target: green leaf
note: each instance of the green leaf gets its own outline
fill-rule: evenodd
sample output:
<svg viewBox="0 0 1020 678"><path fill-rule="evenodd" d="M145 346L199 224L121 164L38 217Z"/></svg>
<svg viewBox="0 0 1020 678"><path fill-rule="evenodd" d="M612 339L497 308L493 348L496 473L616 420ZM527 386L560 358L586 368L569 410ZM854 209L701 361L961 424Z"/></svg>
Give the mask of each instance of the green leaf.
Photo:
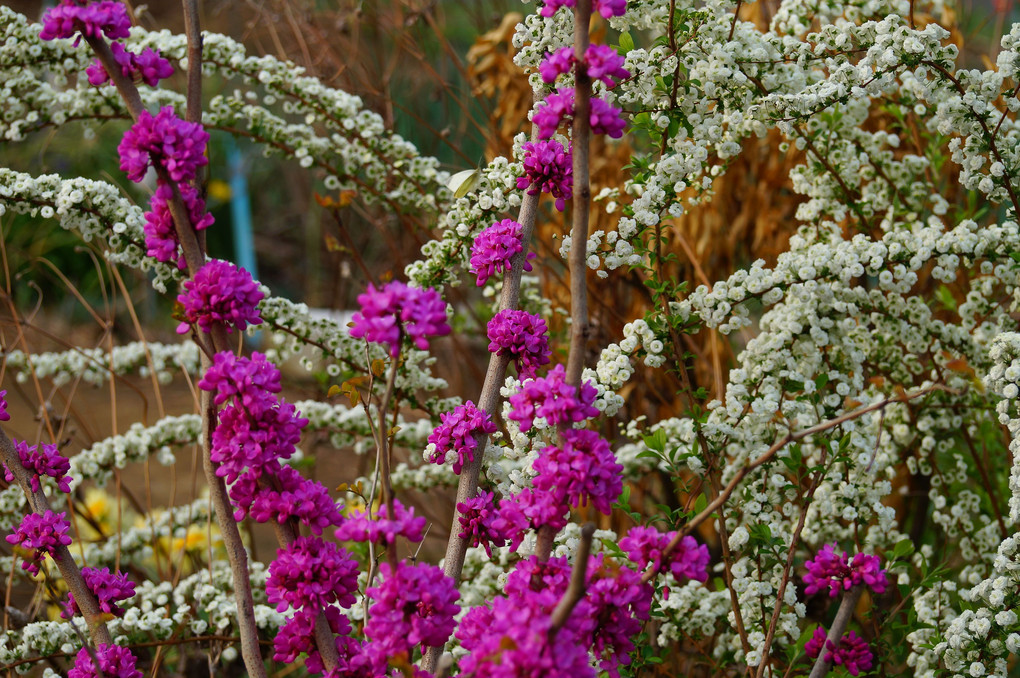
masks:
<svg viewBox="0 0 1020 678"><path fill-rule="evenodd" d="M633 38L629 32L623 32L619 38L619 46L621 51L621 55L625 55L629 52L635 49L635 44Z"/></svg>
<svg viewBox="0 0 1020 678"><path fill-rule="evenodd" d="M909 538L903 539L897 542L890 556L890 560L898 560L906 556L913 554L914 550L914 544Z"/></svg>
<svg viewBox="0 0 1020 678"><path fill-rule="evenodd" d="M664 455L667 440L665 431L663 429L659 429L652 434L644 437L643 442L649 449L660 453L660 455Z"/></svg>

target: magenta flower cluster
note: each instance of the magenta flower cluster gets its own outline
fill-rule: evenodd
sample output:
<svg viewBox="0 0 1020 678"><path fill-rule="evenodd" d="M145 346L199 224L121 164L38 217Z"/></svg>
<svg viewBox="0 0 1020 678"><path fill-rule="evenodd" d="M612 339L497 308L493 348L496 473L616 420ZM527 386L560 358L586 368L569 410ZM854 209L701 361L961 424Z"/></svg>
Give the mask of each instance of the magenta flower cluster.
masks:
<svg viewBox="0 0 1020 678"><path fill-rule="evenodd" d="M238 357L228 351L215 355L213 363L199 382L199 388L214 393L214 404L225 405L219 412L219 422L211 437L210 459L217 465L216 473L232 484L229 493L238 521L247 514L257 521L286 521L293 518L308 526L318 535L329 525L339 525L342 519L335 504L321 484L304 478L294 470L282 465L281 461L292 456L307 420L299 415L295 407L275 395L281 390L279 370L262 354L254 351L251 357Z"/></svg>
<svg viewBox="0 0 1020 678"><path fill-rule="evenodd" d="M129 37L131 25L126 6L121 2L113 0L106 0L89 4L76 0L62 0L59 4L46 12L43 17L40 38L47 41L64 38L70 38L80 33L86 37L99 38L104 35L111 40L115 40Z"/></svg>
<svg viewBox="0 0 1020 678"><path fill-rule="evenodd" d="M398 535L416 543L422 541L427 520L423 517L415 516L413 507L405 507L398 499L393 498L393 517L390 516L388 505L383 504L374 518L370 516L368 510L354 512L335 530L335 537L340 541L372 542L387 545L394 544Z"/></svg>
<svg viewBox="0 0 1020 678"><path fill-rule="evenodd" d="M260 485L251 473L243 475L231 488L231 495L241 505L248 508L238 508L234 517L240 521L247 513L256 523L282 522L294 517L317 535L321 535L326 528L340 524L343 520L336 503L330 496L327 488L320 483L308 481L294 467L283 465L277 472L274 483Z"/></svg>
<svg viewBox="0 0 1020 678"><path fill-rule="evenodd" d="M606 45L592 44L586 50L583 66L587 75L593 80L600 80L610 89L616 86L618 80L630 77L630 73L623 66L625 60L613 49ZM559 75L569 73L575 64L574 48L567 46L547 55L539 67L541 76L544 82L548 84L554 83Z"/></svg>
<svg viewBox="0 0 1020 678"><path fill-rule="evenodd" d="M258 306L264 295L248 271L229 262L220 260L213 260L208 262L183 284L184 292L177 297L183 308L183 321L177 328L178 333L188 333L191 324L197 324L203 332L209 332L216 323L225 326L228 333L234 330L244 331L247 326L262 324Z"/></svg>
<svg viewBox="0 0 1020 678"><path fill-rule="evenodd" d="M197 190L187 183L195 177L199 167L206 165L205 149L209 136L200 123L192 123L179 119L171 106L166 106L154 116L147 111L143 111L133 126L127 131L118 147L121 168L133 182L142 181L148 168L154 163L164 168L176 185L192 226L196 231L205 229L214 222ZM175 187L160 180L151 201L150 210L145 213L145 230L147 254L162 262L175 262L182 270L185 266L184 257L180 251L179 240L169 206L174 197Z"/></svg>
<svg viewBox="0 0 1020 678"><path fill-rule="evenodd" d="M150 202L150 210L144 214L145 220L144 230L147 255L163 262L175 262L182 271L185 267L185 261L169 206L174 192L170 185L160 182ZM183 183L178 186L189 220L196 231L203 230L212 225L215 221L212 215L206 211L204 200L200 196L199 191L189 184Z"/></svg>
<svg viewBox="0 0 1020 678"><path fill-rule="evenodd" d="M153 163L157 163L165 169L172 180L179 183L193 180L199 167L206 166L205 149L209 136L200 123L188 122L177 117L172 106L165 106L155 116L143 110L134 124L127 132L118 146L120 158L120 167L133 182L142 182L147 170Z"/></svg>
<svg viewBox="0 0 1020 678"><path fill-rule="evenodd" d="M489 556L492 556L491 546L501 547L507 544L506 522L500 518L500 514L495 505L495 499L493 493L481 490L476 496L465 501L457 504L457 509L461 531L458 536L462 539L468 540L471 546L483 546Z"/></svg>
<svg viewBox="0 0 1020 678"><path fill-rule="evenodd" d="M96 597L101 612L118 617L123 616L124 612L116 603L130 598L135 595L135 585L123 573L111 573L109 568L96 569L87 566L82 568L81 572L86 584ZM73 615L81 613L72 593L68 593L68 606L62 611L61 616L66 619L70 619Z"/></svg>
<svg viewBox="0 0 1020 678"><path fill-rule="evenodd" d="M143 678L143 673L136 668L136 659L128 648L115 645L101 644L91 651L87 648L83 648L77 653L74 666L68 673L68 678ZM94 663L91 654L93 650L99 663L98 669Z"/></svg>
<svg viewBox="0 0 1020 678"><path fill-rule="evenodd" d="M805 592L809 595L828 589L829 596L834 598L844 591L848 591L855 586L864 585L877 594L883 594L889 584L885 570L881 568L880 557L857 552L851 563L845 551L841 555L836 552L837 544L826 544L817 553L815 558L806 562L805 566L808 571L804 576Z"/></svg>
<svg viewBox="0 0 1020 678"><path fill-rule="evenodd" d="M147 48L139 54L128 51L120 42L113 42L111 46L111 50L123 76L133 80L140 80L152 87L157 86L160 80L170 77L175 72L169 61L162 57L158 51L151 48ZM86 73L89 83L95 86L105 85L110 79L110 75L98 59L93 64L86 68Z"/></svg>
<svg viewBox="0 0 1020 678"><path fill-rule="evenodd" d="M355 594L358 588L358 564L347 551L318 537L309 536L299 538L286 547L278 550L276 559L270 564L266 588L269 603L276 605L278 611L284 612L288 607L318 610L336 603L343 607L348 607L356 601Z"/></svg>
<svg viewBox="0 0 1020 678"><path fill-rule="evenodd" d="M816 627L812 636L805 645L805 654L812 659L816 659L824 647L825 653L824 660L832 665L844 666L851 675L856 676L862 671L867 671L871 669L873 664L873 655L867 642L851 631L846 634L835 644L827 639L827 632L821 627Z"/></svg>
<svg viewBox="0 0 1020 678"><path fill-rule="evenodd" d="M403 655L408 657L416 646L443 646L455 628L454 618L460 609L456 602L459 596L453 581L438 567L424 563L412 564L400 561L395 570L386 562L380 566L381 581L375 586L367 589L366 594L373 601L367 612L368 621L364 629L365 637L371 641L366 648L380 676L391 658Z"/></svg>
<svg viewBox="0 0 1020 678"><path fill-rule="evenodd" d="M517 189L526 189L530 196L542 192L548 193L556 199L556 208L562 212L565 208L565 201L571 198L573 177L571 151L555 140L542 140L535 142L525 142L522 147L524 154L523 164L524 174L517 179Z"/></svg>
<svg viewBox="0 0 1020 678"><path fill-rule="evenodd" d="M487 323L487 334L489 341L488 350L493 353L509 356L514 363L520 376L524 378L534 378L537 374L537 369L549 363L551 355L545 321L540 316L521 310L503 309Z"/></svg>
<svg viewBox="0 0 1020 678"><path fill-rule="evenodd" d="M428 337L443 336L450 332L445 305L438 291L430 288L424 289L413 288L399 281L391 281L378 290L371 282L366 291L357 297L361 310L354 314L350 335L356 338L365 338L368 342L384 344L392 357L399 356L402 337L409 337L419 349L425 350L429 348Z"/></svg>
<svg viewBox="0 0 1020 678"><path fill-rule="evenodd" d="M623 466L617 462L608 442L595 431L588 430L566 429L560 433L560 444L546 447L534 463L535 477L533 484L543 501L576 507L589 503L603 514L610 515L612 505L622 492L622 476Z"/></svg>
<svg viewBox="0 0 1020 678"><path fill-rule="evenodd" d="M457 455L452 466L455 474L460 474L463 465L474 460L474 455L478 445L477 437L494 433L497 429L488 412L479 409L470 399L450 412L440 413L441 422L428 437L428 443L435 446L435 451L427 461L441 465L445 463L448 453L452 452Z"/></svg>
<svg viewBox="0 0 1020 678"><path fill-rule="evenodd" d="M8 405L6 399L7 390L0 390L0 421L9 421L11 417L7 410Z"/></svg>
<svg viewBox="0 0 1020 678"><path fill-rule="evenodd" d="M214 400L216 404L222 404L229 398L234 399L219 412L219 422L213 434L211 456L218 465L217 474L232 483L243 473L247 472L259 478L266 474L275 474L279 469L279 461L290 457L300 437L301 429L307 424L307 420L299 417L292 405L277 398L275 394L280 391L280 376L278 370L263 354L254 351L250 358L224 351L214 355L214 361L198 384L199 388L216 394Z"/></svg>
<svg viewBox="0 0 1020 678"><path fill-rule="evenodd" d="M536 110L531 120L538 128L539 139L549 139L557 130L563 121L573 116L575 111L574 90L561 88L546 98L545 103ZM626 125L621 116L622 110L597 97L592 97L590 101L590 111L589 120L592 132L596 134L605 134L613 138L621 138Z"/></svg>
<svg viewBox="0 0 1020 678"><path fill-rule="evenodd" d="M70 477L66 475L70 468L70 461L59 453L56 445L43 443L39 445L30 445L25 441L14 440L14 444L22 466L32 473L30 483L32 491L40 492L40 476L51 476L57 483L59 489L64 492L70 492ZM14 473L3 463L4 477L8 483L15 481Z"/></svg>
<svg viewBox="0 0 1020 678"><path fill-rule="evenodd" d="M523 251L521 224L511 219L504 219L483 230L477 237L472 246L472 255L470 261L470 271L476 275L476 286L482 286L494 274L510 270L512 257ZM524 271L531 271L532 267L528 260L533 254L524 261Z"/></svg>
<svg viewBox="0 0 1020 678"><path fill-rule="evenodd" d="M545 447L534 464L535 475L532 486L505 498L500 502L499 515L480 525L479 533L495 541L508 538L513 550L517 549L528 529L549 528L557 532L566 525L569 509L589 503L602 513L609 514L612 506L622 491L622 466L617 463L608 443L598 433L588 430L565 429L560 432L560 444Z"/></svg>
<svg viewBox="0 0 1020 678"><path fill-rule="evenodd" d="M507 418L520 422L520 431L525 432L531 430L535 417L543 417L550 426L568 425L598 416L599 410L592 405L598 393L588 380L578 389L567 383L565 370L562 365L557 365L544 377L532 379L524 382L520 391L510 396L509 401L512 409Z"/></svg>
<svg viewBox="0 0 1020 678"><path fill-rule="evenodd" d="M625 14L627 6L625 0L594 0L593 6L594 10L598 12L606 19ZM576 4L576 0L544 0L543 5L538 12L543 16L548 17L552 17L559 8L564 7L573 8Z"/></svg>
<svg viewBox="0 0 1020 678"><path fill-rule="evenodd" d="M628 554L628 558L643 570L651 565L656 573L671 572L678 582L689 580L705 582L708 576L709 553L706 545L698 545L694 537L689 535L683 537L675 549L666 556L665 551L676 535L675 531L663 533L651 526L638 526L630 529L625 537L619 541L619 547Z"/></svg>
<svg viewBox="0 0 1020 678"><path fill-rule="evenodd" d="M543 563L534 557L520 561L508 577L504 595L469 611L460 624L457 635L468 655L461 660L461 674L479 677L516 678L526 676L544 676L558 678L594 678L598 672L589 664L589 650L598 658L600 669L615 677L620 675L618 666L631 663L628 654L634 648L631 638L649 617L653 591L650 585L641 583L640 573L610 561L600 554L590 559L584 595L565 624L553 634L551 627L551 614L567 590L571 569L565 558L552 558Z"/></svg>
<svg viewBox="0 0 1020 678"><path fill-rule="evenodd" d="M8 543L27 549L30 553L22 563L22 568L34 575L39 574L39 567L45 554L55 557L57 547L70 545L72 540L68 533L70 526L65 512L54 513L51 509L42 514L30 513L25 515L17 529L5 538Z"/></svg>

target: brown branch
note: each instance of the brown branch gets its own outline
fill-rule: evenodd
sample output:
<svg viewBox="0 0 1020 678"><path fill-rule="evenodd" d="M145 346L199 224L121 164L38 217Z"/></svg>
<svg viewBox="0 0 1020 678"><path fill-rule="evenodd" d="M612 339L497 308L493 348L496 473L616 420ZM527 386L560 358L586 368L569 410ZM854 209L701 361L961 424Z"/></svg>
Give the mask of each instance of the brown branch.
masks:
<svg viewBox="0 0 1020 678"><path fill-rule="evenodd" d="M216 409L210 393L203 391L200 398L202 420L203 466L209 488L211 500L231 567L241 640L242 654L247 671L254 678L265 678L266 673L259 646L247 557L237 524L235 520L223 479L216 474L216 465L211 459L211 437L217 421ZM178 187L158 158L153 158L153 164L160 180L172 188L174 196L169 205L178 238L185 257L188 275L193 276L205 263L205 253L192 223ZM137 120L144 109L140 95L132 80L124 76L116 62L109 46L102 38L86 37L87 41L97 55L124 101L133 119ZM224 326L215 326L211 338L216 351L232 350ZM203 373L211 364L210 357L203 352L202 360ZM197 20L190 26L195 32L198 28ZM200 67L194 71L201 75Z"/></svg>
<svg viewBox="0 0 1020 678"><path fill-rule="evenodd" d="M763 647L762 657L757 670L756 678L763 678L765 669L769 661L772 643L777 630L780 616L784 601L786 588L789 584L798 542L806 521L809 506L824 474L824 468L829 448L823 446L821 452L820 467L813 475L810 485L802 503L803 507L789 545L782 578L778 591Z"/></svg>
<svg viewBox="0 0 1020 678"><path fill-rule="evenodd" d="M202 459L211 501L231 569L236 602L242 655L248 674L254 678L266 678L266 672L258 642L258 631L254 616L254 607L247 556L233 513L223 478L216 474L217 467L211 458L211 437L217 421L216 408L210 391L201 390L200 395L200 406L202 413ZM202 369L204 373L211 364L210 358L202 353Z"/></svg>
<svg viewBox="0 0 1020 678"><path fill-rule="evenodd" d="M857 585L844 594L840 606L837 611L836 616L828 632L826 643L832 642L834 646L838 645L845 629L851 619L857 603L864 590L864 585ZM808 678L823 678L832 668L831 662L826 661L827 652L825 647L823 646Z"/></svg>
<svg viewBox="0 0 1020 678"><path fill-rule="evenodd" d="M95 595L86 583L67 546L59 543L54 546L53 559L87 624L93 641L96 645L112 643L111 635L105 623ZM31 484L34 476L21 464L20 457L12 441L2 429L0 429L0 457L24 492L29 506L34 513L41 515L52 509L47 498L40 487L39 491L33 491Z"/></svg>
<svg viewBox="0 0 1020 678"><path fill-rule="evenodd" d="M936 391L941 391L954 394L958 392L940 384L934 384L911 393L905 393L844 414L832 419L797 432L790 431L779 441L773 444L768 450L752 461L739 469L729 483L703 511L683 525L669 545L663 551L663 559L677 548L683 537L689 534L697 526L706 520L726 502L747 474L773 459L776 453L789 444L807 437L833 428L871 412L884 408L893 403L910 401ZM656 576L654 568L650 567L643 576L643 581L647 583Z"/></svg>
<svg viewBox="0 0 1020 678"><path fill-rule="evenodd" d="M476 437L476 453L471 461L464 464L460 475L451 528L444 563L444 574L459 582L469 541L460 537L460 513L456 506L474 497L477 492L478 482L484 452L488 439L488 435L482 434ZM534 194L525 193L517 219L522 227L522 238L523 250L514 257L510 271L505 274L499 305L501 309L515 309L519 303L521 279L535 225L541 195L537 190ZM500 392L509 362L509 356L493 353L490 357L481 393L477 404L478 408L495 418L500 401ZM422 660L421 668L430 673L435 673L443 647L435 646L429 648Z"/></svg>
<svg viewBox="0 0 1020 678"><path fill-rule="evenodd" d="M589 44L589 27L591 16L591 0L578 0L574 9L574 51L577 64L575 68L575 107L571 132L573 184L571 242L570 259L571 327L570 344L566 374L567 383L579 388L585 359L585 346L589 333L587 299L587 274L586 253L590 203L589 152L591 127L590 122L591 80L583 64Z"/></svg>
<svg viewBox="0 0 1020 678"><path fill-rule="evenodd" d="M594 531L595 525L589 522L584 525L581 532L581 539L576 553L570 582L566 591L554 610L551 619L549 634L553 637L568 620L572 611L584 595L586 587L586 576Z"/></svg>

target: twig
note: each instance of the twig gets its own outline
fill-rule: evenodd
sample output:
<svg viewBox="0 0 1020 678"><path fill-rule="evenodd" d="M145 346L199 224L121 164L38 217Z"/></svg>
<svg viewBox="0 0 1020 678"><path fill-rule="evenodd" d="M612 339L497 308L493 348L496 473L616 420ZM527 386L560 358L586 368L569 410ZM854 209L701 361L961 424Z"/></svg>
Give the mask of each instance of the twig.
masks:
<svg viewBox="0 0 1020 678"><path fill-rule="evenodd" d="M843 595L842 601L827 635L826 646L830 641L836 647L839 643L842 635L852 616L858 602L864 590L864 585L857 585ZM831 662L826 661L827 649L823 646L808 678L823 678L832 668Z"/></svg>
<svg viewBox="0 0 1020 678"><path fill-rule="evenodd" d="M203 464L212 503L231 567L238 617L238 623L244 662L249 675L255 678L265 678L266 673L258 643L258 632L255 618L247 556L231 507L223 479L216 474L216 466L211 459L211 438L217 415L210 393L203 391L200 398L203 426ZM192 223L176 182L172 181L167 170L155 157L153 164L160 180L172 188L173 197L169 205L177 236L184 254L188 276L193 276L205 263L205 253ZM87 42L96 54L124 101L133 119L137 120L144 108L140 95L132 80L124 75L117 63L109 46L102 38L86 37ZM217 351L232 350L224 326L218 325L212 328L212 343ZM191 84L191 71L201 76L200 61L198 68L189 68L189 113L197 100L200 118L200 90L193 90ZM195 14L187 18L192 32L198 32L197 8L191 7ZM211 365L210 357L202 353L203 372ZM186 13L193 0L185 0ZM189 43L189 52L195 47Z"/></svg>
<svg viewBox="0 0 1020 678"><path fill-rule="evenodd" d="M584 524L581 533L581 539L576 553L570 582L567 590L553 611L549 633L553 637L568 620L572 611L585 593L587 569L595 526L592 522Z"/></svg>
<svg viewBox="0 0 1020 678"><path fill-rule="evenodd" d="M69 550L65 545L58 543L53 547L53 559L84 617L95 645L112 643L109 631L104 621L96 597L85 581ZM0 429L0 452L3 462L13 475L25 494L29 506L34 513L41 515L52 509L42 489L34 492L31 486L33 475L22 465L17 451L12 441L2 429Z"/></svg>
<svg viewBox="0 0 1020 678"><path fill-rule="evenodd" d="M824 474L824 468L828 451L828 447L822 447L819 468L813 475L808 491L804 497L802 509L788 548L787 558L784 566L783 577L777 592L776 600L763 647L761 660L756 673L756 678L763 678L765 669L769 662L772 643L776 632L785 597L785 592L789 582L798 543L805 524L809 506Z"/></svg>
<svg viewBox="0 0 1020 678"><path fill-rule="evenodd" d="M911 393L905 393L844 414L835 418L797 432L791 431L754 460L740 468L728 484L704 510L682 526L675 537L663 551L663 559L677 548L684 536L688 535L695 527L711 517L729 498L747 474L771 460L777 452L792 442L836 427L846 422L897 402L904 402L918 398L935 391L941 391L954 394L958 392L941 384L934 384ZM645 584L655 577L655 568L650 566L642 578Z"/></svg>
<svg viewBox="0 0 1020 678"><path fill-rule="evenodd" d="M456 506L475 496L484 452L488 438L484 433L476 437L476 452L472 460L464 464L459 480L454 513L444 563L444 573L455 581L459 582L469 541L460 537L461 531L459 525L460 513ZM522 238L523 250L516 255L512 262L511 270L505 274L500 301L500 309L515 309L519 303L521 279L529 245L534 231L540 197L540 193L525 193L517 219L522 227ZM492 353L490 358L478 404L478 408L494 416L500 401L500 392L509 362L509 356ZM435 672L443 647L434 646L429 648L422 660L421 668L431 673Z"/></svg>
<svg viewBox="0 0 1020 678"><path fill-rule="evenodd" d="M203 466L209 488L210 498L231 569L238 616L238 628L241 641L242 657L249 675L258 678L266 678L266 672L258 642L258 631L254 615L254 609L247 555L233 513L223 479L216 474L216 466L211 457L211 437L216 425L216 408L210 391L201 390L200 395L200 406L202 417ZM204 373L212 363L203 353L201 365Z"/></svg>
<svg viewBox="0 0 1020 678"><path fill-rule="evenodd" d="M576 387L580 386L585 356L585 346L589 333L587 301L587 240L590 203L589 152L591 127L590 122L591 80L583 64L589 44L589 28L591 17L591 0L578 0L574 9L574 49L577 65L575 69L575 108L571 133L573 182L571 242L570 259L571 325L570 345L566 373L566 382Z"/></svg>

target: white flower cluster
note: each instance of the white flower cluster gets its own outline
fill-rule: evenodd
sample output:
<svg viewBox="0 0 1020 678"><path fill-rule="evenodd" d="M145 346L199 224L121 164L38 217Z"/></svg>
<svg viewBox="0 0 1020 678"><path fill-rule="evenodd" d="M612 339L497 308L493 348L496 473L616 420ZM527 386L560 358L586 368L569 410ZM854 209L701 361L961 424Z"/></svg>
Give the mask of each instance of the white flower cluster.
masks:
<svg viewBox="0 0 1020 678"><path fill-rule="evenodd" d="M176 641L204 635L234 635L236 627L237 608L234 600L231 570L227 561L222 560L181 579L175 587L170 581L157 582L145 581L136 584L136 595L119 604L125 611L124 616L107 622L114 640L118 644L171 639ZM81 634L85 632L84 620L78 617L70 622L62 620L33 622L20 629L10 629L0 635L0 662L12 663L25 658L42 657L60 652L75 653L81 646ZM260 629L270 632L278 631L287 618L267 603L265 589L267 570L260 562L250 562L250 573L256 622ZM32 663L25 663L18 670L26 672L32 668Z"/></svg>
<svg viewBox="0 0 1020 678"><path fill-rule="evenodd" d="M34 376L41 379L51 379L54 386L62 386L76 379L97 386L105 384L112 376L124 376L133 373L145 378L154 372L160 384L168 384L176 373L196 374L199 369L199 351L197 345L190 341L173 344L140 341L117 346L110 350L99 348L77 347L66 351L29 354L19 350L8 351L0 354L19 383L24 383Z"/></svg>

